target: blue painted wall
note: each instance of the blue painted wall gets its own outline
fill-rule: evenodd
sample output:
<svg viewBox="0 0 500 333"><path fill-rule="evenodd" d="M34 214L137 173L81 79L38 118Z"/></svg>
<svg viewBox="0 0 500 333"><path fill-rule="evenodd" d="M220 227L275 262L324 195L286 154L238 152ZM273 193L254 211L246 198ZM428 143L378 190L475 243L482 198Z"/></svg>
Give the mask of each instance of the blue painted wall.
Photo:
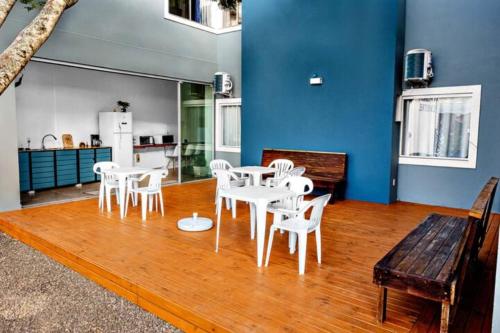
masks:
<svg viewBox="0 0 500 333"><path fill-rule="evenodd" d="M242 164L260 164L262 149L267 147L347 152L349 156L347 198L388 203L394 198L391 186L391 176L393 161L393 119L395 91L399 85L396 65L401 24L397 25L403 2L395 0L345 0L281 1L253 0L244 2L244 14L242 43L243 95L242 130ZM309 79L315 72L324 78L323 86L309 86Z"/></svg>
<svg viewBox="0 0 500 333"><path fill-rule="evenodd" d="M500 0L484 0L477 2L466 0L421 0L407 2L405 49L428 48L434 53L435 78L431 87L482 84L481 109L477 165L477 169L464 169L400 165L399 170L398 196L400 200L446 206L465 208L469 208L473 200L489 177L493 175L500 176L500 15ZM494 210L500 211L500 194L497 194Z"/></svg>

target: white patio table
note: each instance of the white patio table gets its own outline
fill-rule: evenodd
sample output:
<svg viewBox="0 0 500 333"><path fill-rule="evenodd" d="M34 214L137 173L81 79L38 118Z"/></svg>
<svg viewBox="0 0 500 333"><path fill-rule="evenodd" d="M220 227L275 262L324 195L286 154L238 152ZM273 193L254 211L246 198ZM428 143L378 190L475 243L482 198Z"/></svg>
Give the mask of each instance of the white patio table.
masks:
<svg viewBox="0 0 500 333"><path fill-rule="evenodd" d="M251 177L252 185L256 186L260 186L262 175L265 174L275 173L277 170L276 168L272 168L259 166L247 166L243 167L239 167L231 168L230 171L237 173L243 174L247 174Z"/></svg>
<svg viewBox="0 0 500 333"><path fill-rule="evenodd" d="M137 167L122 167L118 168L110 169L104 171L109 174L115 175L118 180L119 186L119 198L120 214L120 218L123 219L125 214L125 203L127 187L127 179L131 176L137 175L141 175L150 171L152 169Z"/></svg>
<svg viewBox="0 0 500 333"><path fill-rule="evenodd" d="M221 189L218 197L217 226L217 243L219 238L219 229L221 214L222 198L227 198L249 202L251 211L251 221L256 221L257 239L257 266L261 268L264 250L266 227L267 207L270 202L279 200L294 196L296 194L286 188L273 188L261 186L248 186L246 187L237 187L224 190ZM251 228L251 238L254 239L254 228Z"/></svg>

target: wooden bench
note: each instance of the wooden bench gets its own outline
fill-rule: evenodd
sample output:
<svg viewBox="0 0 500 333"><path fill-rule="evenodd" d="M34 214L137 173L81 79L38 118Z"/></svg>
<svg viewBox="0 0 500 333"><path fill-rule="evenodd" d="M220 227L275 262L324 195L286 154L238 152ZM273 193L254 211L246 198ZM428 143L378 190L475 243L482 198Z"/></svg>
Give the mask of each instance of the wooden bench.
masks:
<svg viewBox="0 0 500 333"><path fill-rule="evenodd" d="M296 167L301 166L306 168L305 176L311 179L315 187L325 189L332 194L331 203L336 199L345 199L346 179L347 155L343 153L309 151L277 149L266 149L263 150L262 159L262 165L266 166L276 159L288 159L292 161Z"/></svg>
<svg viewBox="0 0 500 333"><path fill-rule="evenodd" d="M472 206L467 218L456 217L437 214L431 214L418 226L412 231L376 264L374 268L374 282L379 286L378 315L379 323L385 320L387 296L387 288L403 291L409 294L435 301L441 302L441 321L440 332L447 332L449 323L452 319L460 299L460 294L469 265L476 260L486 234L493 200L498 182L498 178L491 178L482 190Z"/></svg>

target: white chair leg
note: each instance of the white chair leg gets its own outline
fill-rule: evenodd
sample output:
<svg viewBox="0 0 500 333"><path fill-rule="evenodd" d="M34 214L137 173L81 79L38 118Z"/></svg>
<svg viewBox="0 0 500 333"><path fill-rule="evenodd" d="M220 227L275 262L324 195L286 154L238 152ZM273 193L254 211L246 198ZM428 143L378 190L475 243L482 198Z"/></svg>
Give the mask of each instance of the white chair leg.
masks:
<svg viewBox="0 0 500 333"><path fill-rule="evenodd" d="M295 232L290 231L289 234L289 252L290 254L294 254L296 250L297 237L297 233Z"/></svg>
<svg viewBox="0 0 500 333"><path fill-rule="evenodd" d="M307 244L307 231L302 231L298 233L299 249L299 275L303 275L305 271L306 254Z"/></svg>
<svg viewBox="0 0 500 333"><path fill-rule="evenodd" d="M225 199L226 203L226 208L228 211L231 207L231 202L229 198L227 198Z"/></svg>
<svg viewBox="0 0 500 333"><path fill-rule="evenodd" d="M275 231L275 227L272 225L270 228L270 232L269 236L267 252L266 257L265 266L267 267L269 263L271 250L273 241L273 239Z"/></svg>
<svg viewBox="0 0 500 333"><path fill-rule="evenodd" d="M142 220L144 221L146 220L148 204L148 194L146 193L141 193L141 202L142 216Z"/></svg>
<svg viewBox="0 0 500 333"><path fill-rule="evenodd" d="M158 193L159 197L160 204L161 214L163 217L164 215L164 206L162 193L160 188L160 192Z"/></svg>
<svg viewBox="0 0 500 333"><path fill-rule="evenodd" d="M221 217L221 213L222 203L223 205L222 197L219 197L217 200L217 221L216 240L216 244L215 251L218 252L219 244L220 229Z"/></svg>
<svg viewBox="0 0 500 333"><path fill-rule="evenodd" d="M158 194L156 194L154 195L155 199L155 211L158 212Z"/></svg>
<svg viewBox="0 0 500 333"><path fill-rule="evenodd" d="M106 197L107 211L110 212L111 212L111 189L107 187L105 187Z"/></svg>
<svg viewBox="0 0 500 333"><path fill-rule="evenodd" d="M104 187L104 183L101 181L99 189L99 208L102 212L104 209L104 198L105 194Z"/></svg>
<svg viewBox="0 0 500 333"><path fill-rule="evenodd" d="M153 211L153 207L154 201L152 197L152 195L149 195L147 199L148 199L149 205L149 212L152 212Z"/></svg>
<svg viewBox="0 0 500 333"><path fill-rule="evenodd" d="M315 231L316 240L317 254L317 260L320 265L321 263L321 258L322 260L321 253L322 255L321 246L321 236L320 227L318 226Z"/></svg>
<svg viewBox="0 0 500 333"><path fill-rule="evenodd" d="M120 205L120 199L119 192L118 188L115 188L115 198L116 196L117 205Z"/></svg>
<svg viewBox="0 0 500 333"><path fill-rule="evenodd" d="M232 214L232 218L235 219L236 217L236 210L237 204L236 206L236 201L235 199L231 199L231 204Z"/></svg>
<svg viewBox="0 0 500 333"><path fill-rule="evenodd" d="M130 194L132 193L128 192L127 191L125 202L125 211L124 215L127 216L128 207L130 198Z"/></svg>

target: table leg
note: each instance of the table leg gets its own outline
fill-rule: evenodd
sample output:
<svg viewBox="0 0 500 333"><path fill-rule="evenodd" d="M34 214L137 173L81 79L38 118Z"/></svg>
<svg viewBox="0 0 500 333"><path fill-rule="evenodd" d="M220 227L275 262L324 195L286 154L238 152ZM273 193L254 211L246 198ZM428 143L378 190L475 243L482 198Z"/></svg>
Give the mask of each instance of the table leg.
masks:
<svg viewBox="0 0 500 333"><path fill-rule="evenodd" d="M264 250L265 241L266 225L266 220L267 210L266 212L267 204L267 200L258 200L255 204L256 208L257 240L257 266L260 267L262 266L262 262Z"/></svg>
<svg viewBox="0 0 500 333"><path fill-rule="evenodd" d="M125 203L127 186L127 177L124 175L119 175L118 178L119 185L119 189L120 215L120 216L122 220L125 216Z"/></svg>
<svg viewBox="0 0 500 333"><path fill-rule="evenodd" d="M256 216L255 218L256 212L256 208L254 203L250 202L250 217L251 239L253 240L255 237L255 222Z"/></svg>
<svg viewBox="0 0 500 333"><path fill-rule="evenodd" d="M385 321L386 315L387 294L387 288L383 287L384 286L379 286L379 295L377 305L378 309L377 312L377 318L379 323L383 323Z"/></svg>

